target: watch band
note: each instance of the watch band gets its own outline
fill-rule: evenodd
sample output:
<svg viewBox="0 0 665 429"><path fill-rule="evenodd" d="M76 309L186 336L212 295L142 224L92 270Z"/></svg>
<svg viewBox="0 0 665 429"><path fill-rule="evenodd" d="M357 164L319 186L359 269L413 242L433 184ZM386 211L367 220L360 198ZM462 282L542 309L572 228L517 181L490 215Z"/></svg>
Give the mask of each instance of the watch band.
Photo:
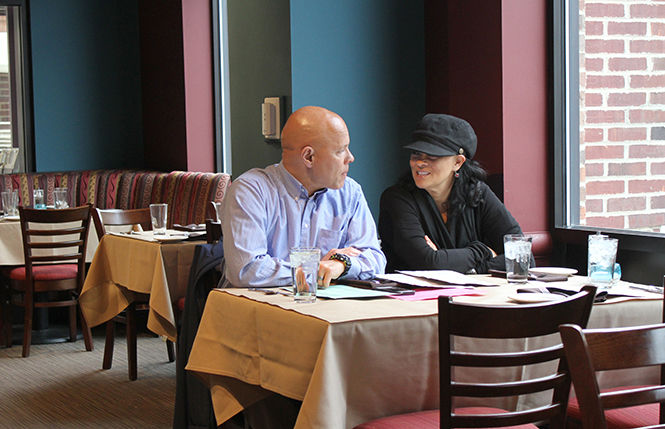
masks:
<svg viewBox="0 0 665 429"><path fill-rule="evenodd" d="M342 262L344 265L344 271L340 274L338 278L340 278L346 275L349 271L351 267L351 261L350 257L344 254L338 253L336 253L330 256L331 261L332 260L336 260Z"/></svg>

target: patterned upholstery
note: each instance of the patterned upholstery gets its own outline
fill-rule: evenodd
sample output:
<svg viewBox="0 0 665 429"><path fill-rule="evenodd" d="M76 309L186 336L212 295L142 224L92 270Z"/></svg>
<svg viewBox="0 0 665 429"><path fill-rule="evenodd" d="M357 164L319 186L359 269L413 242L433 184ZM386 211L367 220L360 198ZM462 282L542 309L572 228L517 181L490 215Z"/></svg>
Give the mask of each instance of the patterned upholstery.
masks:
<svg viewBox="0 0 665 429"><path fill-rule="evenodd" d="M70 201L77 205L89 202L102 209L116 208L125 209L148 207L151 203L166 202L169 206L168 225L178 223L184 225L193 223L202 224L208 216L206 210L211 201L221 201L231 180L229 174L219 173L176 171L168 173L152 171L130 170L86 170L82 171L38 173L21 173L0 175L0 190L19 189L19 205L31 205L33 189L45 189L46 205L54 205L53 189L57 187L65 187L69 190Z"/></svg>

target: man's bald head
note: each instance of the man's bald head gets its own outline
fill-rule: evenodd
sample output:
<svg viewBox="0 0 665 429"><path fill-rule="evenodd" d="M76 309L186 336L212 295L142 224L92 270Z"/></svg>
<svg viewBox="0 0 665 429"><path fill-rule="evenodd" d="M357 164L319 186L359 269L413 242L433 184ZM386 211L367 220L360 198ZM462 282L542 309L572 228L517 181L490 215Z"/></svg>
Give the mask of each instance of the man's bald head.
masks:
<svg viewBox="0 0 665 429"><path fill-rule="evenodd" d="M282 162L285 168L309 190L310 194L317 190L325 187L338 188L342 186L348 170L348 164L353 162L353 156L348 149L349 141L349 134L344 120L337 114L325 108L316 106L305 106L292 113L286 123L282 131Z"/></svg>
<svg viewBox="0 0 665 429"><path fill-rule="evenodd" d="M298 151L303 147L308 145L313 146L340 133L348 133L345 122L339 115L325 108L316 106L305 106L292 113L288 119L282 131L282 149L289 151L293 150Z"/></svg>

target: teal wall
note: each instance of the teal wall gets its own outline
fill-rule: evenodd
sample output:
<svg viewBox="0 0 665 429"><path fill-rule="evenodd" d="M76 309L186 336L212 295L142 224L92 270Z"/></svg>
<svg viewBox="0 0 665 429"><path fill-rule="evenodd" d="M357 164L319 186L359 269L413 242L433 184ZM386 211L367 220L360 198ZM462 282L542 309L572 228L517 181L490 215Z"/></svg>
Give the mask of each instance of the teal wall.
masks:
<svg viewBox="0 0 665 429"><path fill-rule="evenodd" d="M281 157L280 145L265 143L261 130L261 104L264 97L283 96L290 100L291 88L289 17L289 0L227 0L228 20L228 33L232 159L232 174L235 178L252 167L262 167L279 161Z"/></svg>
<svg viewBox="0 0 665 429"><path fill-rule="evenodd" d="M320 105L335 111L345 119L351 135L351 148L356 160L351 166L350 175L361 184L374 216L378 218L378 205L381 192L396 181L397 177L407 169L408 159L401 146L407 142L413 127L425 112L424 18L422 1L382 0L338 0L330 2L314 2L310 0L291 0L291 45L293 110L308 105Z"/></svg>
<svg viewBox="0 0 665 429"><path fill-rule="evenodd" d="M101 1L79 0L30 0L32 50L35 145L36 171L47 171L123 167L143 167L143 147L141 129L141 100L137 1L131 0L109 0Z"/></svg>

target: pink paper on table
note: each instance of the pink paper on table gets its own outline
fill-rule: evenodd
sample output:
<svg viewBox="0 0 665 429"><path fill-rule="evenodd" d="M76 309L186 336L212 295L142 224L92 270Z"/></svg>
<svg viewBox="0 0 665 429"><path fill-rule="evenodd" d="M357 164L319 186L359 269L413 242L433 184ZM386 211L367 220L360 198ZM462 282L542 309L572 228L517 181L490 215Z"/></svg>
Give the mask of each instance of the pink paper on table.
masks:
<svg viewBox="0 0 665 429"><path fill-rule="evenodd" d="M436 299L440 296L446 296L450 297L454 296L473 295L483 295L483 293L471 288L455 288L433 289L429 288L427 289L416 289L414 295L394 295L389 297L393 298L408 301L427 300Z"/></svg>

